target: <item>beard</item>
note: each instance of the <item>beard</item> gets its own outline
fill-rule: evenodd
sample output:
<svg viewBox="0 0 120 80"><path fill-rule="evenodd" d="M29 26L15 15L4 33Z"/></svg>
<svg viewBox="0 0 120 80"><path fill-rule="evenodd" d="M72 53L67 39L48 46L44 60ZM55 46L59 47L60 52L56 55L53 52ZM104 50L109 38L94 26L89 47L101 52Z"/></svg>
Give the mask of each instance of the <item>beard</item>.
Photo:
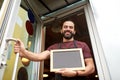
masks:
<svg viewBox="0 0 120 80"><path fill-rule="evenodd" d="M63 32L62 35L65 39L69 40L74 37L74 33L70 32L72 31L67 30ZM66 34L66 32L69 32L71 34Z"/></svg>

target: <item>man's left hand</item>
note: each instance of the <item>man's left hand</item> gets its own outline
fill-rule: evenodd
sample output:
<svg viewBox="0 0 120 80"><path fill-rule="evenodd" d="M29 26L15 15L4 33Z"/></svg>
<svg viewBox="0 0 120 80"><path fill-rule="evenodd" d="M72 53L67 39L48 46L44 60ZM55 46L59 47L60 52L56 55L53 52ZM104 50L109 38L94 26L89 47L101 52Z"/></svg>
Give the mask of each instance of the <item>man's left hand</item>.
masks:
<svg viewBox="0 0 120 80"><path fill-rule="evenodd" d="M73 70L68 68L63 68L65 69L59 69L61 70L54 72L57 73L58 73L62 75L63 76L68 77L72 77L76 76L77 72L76 74L76 71Z"/></svg>

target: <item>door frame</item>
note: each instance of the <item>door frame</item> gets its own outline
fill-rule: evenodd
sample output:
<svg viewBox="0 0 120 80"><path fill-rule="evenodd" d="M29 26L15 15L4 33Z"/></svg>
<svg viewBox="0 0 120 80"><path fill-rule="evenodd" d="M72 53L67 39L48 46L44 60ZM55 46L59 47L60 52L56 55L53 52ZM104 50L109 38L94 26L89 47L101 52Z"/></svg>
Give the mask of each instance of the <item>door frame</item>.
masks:
<svg viewBox="0 0 120 80"><path fill-rule="evenodd" d="M111 80L110 74L109 71L105 57L101 42L99 36L97 29L97 28L93 14L94 14L92 11L92 9L90 3L88 4L84 7L87 23L88 25L88 29L90 36L91 42L93 50L93 52L94 56L97 69L99 80Z"/></svg>

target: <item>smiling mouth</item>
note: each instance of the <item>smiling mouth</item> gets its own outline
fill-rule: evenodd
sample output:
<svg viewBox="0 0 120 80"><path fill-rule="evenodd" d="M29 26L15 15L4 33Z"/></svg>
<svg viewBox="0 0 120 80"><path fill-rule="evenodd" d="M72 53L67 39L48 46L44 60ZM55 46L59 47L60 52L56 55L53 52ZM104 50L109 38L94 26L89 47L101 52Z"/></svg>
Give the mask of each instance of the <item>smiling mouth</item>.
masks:
<svg viewBox="0 0 120 80"><path fill-rule="evenodd" d="M69 32L65 32L65 34L70 35L68 34L72 34Z"/></svg>
<svg viewBox="0 0 120 80"><path fill-rule="evenodd" d="M69 34L71 33L71 31L67 30L63 32L66 34L66 33Z"/></svg>

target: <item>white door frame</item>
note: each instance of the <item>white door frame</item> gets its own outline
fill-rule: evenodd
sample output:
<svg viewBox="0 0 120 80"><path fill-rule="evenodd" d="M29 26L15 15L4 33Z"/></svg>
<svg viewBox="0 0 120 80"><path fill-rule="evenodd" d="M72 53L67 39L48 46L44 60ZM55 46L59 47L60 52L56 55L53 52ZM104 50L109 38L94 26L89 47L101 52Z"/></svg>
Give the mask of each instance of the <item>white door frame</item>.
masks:
<svg viewBox="0 0 120 80"><path fill-rule="evenodd" d="M94 56L97 69L99 80L111 80L110 74L108 68L104 53L101 43L97 29L97 27L95 23L95 19L94 19L92 10L90 4L87 4L84 8L87 22L88 26L88 28L90 36L92 46L93 50L93 52Z"/></svg>

